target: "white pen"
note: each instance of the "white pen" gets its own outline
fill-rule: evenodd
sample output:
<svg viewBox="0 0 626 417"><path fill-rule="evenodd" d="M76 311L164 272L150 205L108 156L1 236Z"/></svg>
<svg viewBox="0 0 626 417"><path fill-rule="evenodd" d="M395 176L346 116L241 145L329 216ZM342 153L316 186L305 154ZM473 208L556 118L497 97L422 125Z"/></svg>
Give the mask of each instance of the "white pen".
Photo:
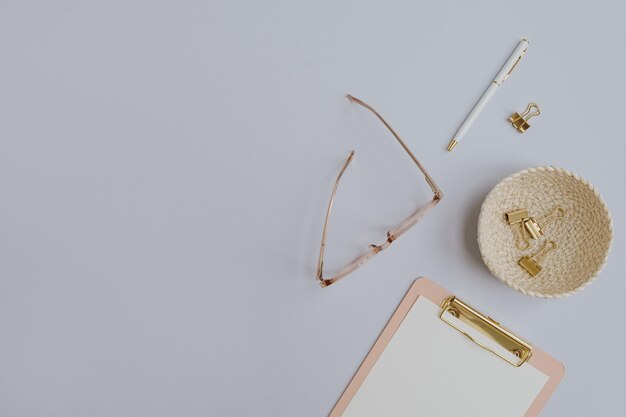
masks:
<svg viewBox="0 0 626 417"><path fill-rule="evenodd" d="M447 147L448 152L452 150L466 133L499 86L506 80L527 50L529 43L527 39L522 39L504 64L496 77L491 83L457 131Z"/></svg>

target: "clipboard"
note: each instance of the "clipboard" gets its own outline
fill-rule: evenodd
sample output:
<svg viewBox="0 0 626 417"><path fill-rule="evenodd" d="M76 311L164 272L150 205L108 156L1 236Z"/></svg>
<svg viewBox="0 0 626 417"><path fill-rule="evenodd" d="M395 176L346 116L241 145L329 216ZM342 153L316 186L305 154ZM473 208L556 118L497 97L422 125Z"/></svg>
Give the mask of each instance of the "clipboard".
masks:
<svg viewBox="0 0 626 417"><path fill-rule="evenodd" d="M530 417L537 416L555 390L564 375L564 366L557 360L524 340L433 282L425 278L419 278L414 282L332 410L329 417L359 417L382 416L398 417L419 415L500 417L517 416Z"/></svg>

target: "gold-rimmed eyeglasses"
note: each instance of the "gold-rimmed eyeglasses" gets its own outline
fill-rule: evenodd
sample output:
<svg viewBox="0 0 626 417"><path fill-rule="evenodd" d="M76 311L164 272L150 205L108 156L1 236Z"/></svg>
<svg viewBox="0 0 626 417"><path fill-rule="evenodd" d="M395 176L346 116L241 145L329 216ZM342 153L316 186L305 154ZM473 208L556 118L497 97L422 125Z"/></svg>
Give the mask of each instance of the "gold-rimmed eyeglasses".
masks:
<svg viewBox="0 0 626 417"><path fill-rule="evenodd" d="M353 271L380 252L390 246L395 240L412 227L428 214L432 209L442 198L443 194L432 178L400 137L378 112L365 102L351 95L346 95L349 100L371 111L386 127L423 174L434 195L432 199L405 220L400 226L393 230L387 232L387 239L380 245L370 245L368 252L362 255L330 277L324 277L323 270L324 263L323 261L326 244L328 224L339 182L343 174L354 157L354 151L350 152L335 181L334 185L326 213L323 229L318 262L317 267L317 279L322 287L326 287L336 282Z"/></svg>

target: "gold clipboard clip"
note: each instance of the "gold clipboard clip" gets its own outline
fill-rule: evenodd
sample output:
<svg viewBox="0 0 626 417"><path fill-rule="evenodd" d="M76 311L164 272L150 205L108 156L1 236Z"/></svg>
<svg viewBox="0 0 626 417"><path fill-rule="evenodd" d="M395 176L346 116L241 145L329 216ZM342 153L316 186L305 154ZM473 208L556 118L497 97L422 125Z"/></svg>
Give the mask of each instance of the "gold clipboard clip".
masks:
<svg viewBox="0 0 626 417"><path fill-rule="evenodd" d="M476 344L499 357L515 367L519 367L527 361L528 361L532 354L532 346L509 331L494 320L482 314L453 296L443 301L439 318L463 334ZM513 360L507 357L473 337L464 330L445 317L446 313L451 315L465 324L474 329L489 339L495 342L518 360Z"/></svg>

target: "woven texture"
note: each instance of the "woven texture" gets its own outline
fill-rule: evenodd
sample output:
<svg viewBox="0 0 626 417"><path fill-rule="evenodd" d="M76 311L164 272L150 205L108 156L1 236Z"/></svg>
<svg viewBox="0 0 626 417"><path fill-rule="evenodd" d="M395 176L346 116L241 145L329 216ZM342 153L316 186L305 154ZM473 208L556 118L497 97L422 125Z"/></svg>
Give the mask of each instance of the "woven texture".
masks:
<svg viewBox="0 0 626 417"><path fill-rule="evenodd" d="M527 295L550 298L561 297L580 292L596 278L606 263L613 236L610 213L603 199L590 183L567 170L553 167L540 167L521 171L506 178L494 187L483 203L478 221L478 244L484 261L492 274L513 288ZM532 241L529 250L518 250L515 245L515 230L506 222L504 213L516 209L528 209L529 215L537 218L551 211L558 205L565 210L565 217L546 226L544 235L541 239ZM523 255L533 256L547 239L557 242L558 249L550 252L540 263L544 268L536 277L532 277L517 264Z"/></svg>

